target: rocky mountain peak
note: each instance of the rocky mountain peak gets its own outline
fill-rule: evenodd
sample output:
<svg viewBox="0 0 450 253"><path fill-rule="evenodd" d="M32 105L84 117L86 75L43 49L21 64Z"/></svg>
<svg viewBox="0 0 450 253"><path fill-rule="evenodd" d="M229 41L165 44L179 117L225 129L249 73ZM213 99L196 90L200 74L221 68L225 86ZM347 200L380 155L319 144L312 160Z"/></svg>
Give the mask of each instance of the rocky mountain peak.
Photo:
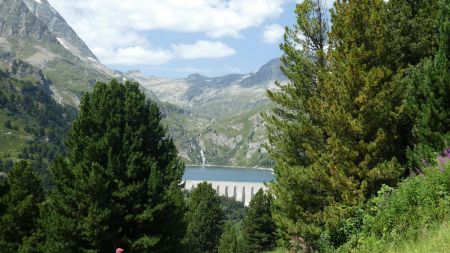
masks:
<svg viewBox="0 0 450 253"><path fill-rule="evenodd" d="M26 4L21 0L0 0L0 36L3 37L23 38L30 37L39 40L51 41L55 39L49 30L45 23L40 20L34 15L32 13Z"/></svg>
<svg viewBox="0 0 450 253"><path fill-rule="evenodd" d="M197 80L206 79L208 78L200 74L196 73L194 74L192 74L187 77L188 80Z"/></svg>
<svg viewBox="0 0 450 253"><path fill-rule="evenodd" d="M254 71L241 81L241 85L247 87L254 86L252 85L259 84L267 84L268 82L272 82L276 80L281 81L286 81L287 79L280 69L281 63L280 58L276 58L271 60L265 64L260 68L258 70Z"/></svg>
<svg viewBox="0 0 450 253"><path fill-rule="evenodd" d="M76 33L67 23L61 15L49 4L47 0L22 0L26 5L30 11L39 20L43 22L47 26L49 30L64 47L79 57L84 58L90 58L94 60L98 60L88 47L79 37Z"/></svg>

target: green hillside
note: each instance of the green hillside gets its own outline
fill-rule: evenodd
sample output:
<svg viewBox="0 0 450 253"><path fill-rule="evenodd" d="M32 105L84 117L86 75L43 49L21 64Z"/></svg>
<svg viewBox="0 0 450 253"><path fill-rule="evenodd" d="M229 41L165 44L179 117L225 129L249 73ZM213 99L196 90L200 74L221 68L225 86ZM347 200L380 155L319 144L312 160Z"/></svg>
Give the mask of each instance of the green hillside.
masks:
<svg viewBox="0 0 450 253"><path fill-rule="evenodd" d="M42 85L36 85L29 81L19 80L10 77L5 73L0 70L0 159L3 164L22 159L29 159L33 161L33 166L40 171L45 173L48 162L54 159L56 155L64 153L64 138L71 121L72 121L75 113L74 109L70 107L64 107L56 103L48 93L47 89ZM1 170L8 170L10 166L2 166Z"/></svg>

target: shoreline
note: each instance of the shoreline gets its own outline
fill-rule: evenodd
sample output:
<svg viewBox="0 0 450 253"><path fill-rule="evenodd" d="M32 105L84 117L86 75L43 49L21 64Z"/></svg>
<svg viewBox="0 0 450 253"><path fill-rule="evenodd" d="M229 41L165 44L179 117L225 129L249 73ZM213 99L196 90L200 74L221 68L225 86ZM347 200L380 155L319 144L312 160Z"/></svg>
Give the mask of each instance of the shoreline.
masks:
<svg viewBox="0 0 450 253"><path fill-rule="evenodd" d="M239 169L259 170L261 170L272 171L273 173L273 168L259 167L253 167L235 166L217 165L208 164L202 165L189 164L185 164L185 167L220 167L224 168Z"/></svg>

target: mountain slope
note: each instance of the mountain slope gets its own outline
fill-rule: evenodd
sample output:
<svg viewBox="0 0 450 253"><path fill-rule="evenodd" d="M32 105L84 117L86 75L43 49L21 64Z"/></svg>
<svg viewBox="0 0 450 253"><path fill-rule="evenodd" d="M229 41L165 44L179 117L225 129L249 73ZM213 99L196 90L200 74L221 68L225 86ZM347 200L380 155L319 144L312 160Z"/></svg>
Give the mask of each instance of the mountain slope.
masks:
<svg viewBox="0 0 450 253"><path fill-rule="evenodd" d="M146 91L150 91L162 101L171 103L185 112L190 112L189 116L167 113L165 120L182 156L188 164L202 164L204 159L207 164L234 166L272 166L263 147L266 136L265 128L260 114L270 108L270 103L265 94L267 89L275 89L275 80L283 82L287 80L280 70L281 63L279 59L273 59L256 71L246 74L232 74L220 77L207 77L196 74L180 79L166 79L154 77L145 77L142 73L135 71L126 73L127 76L139 81Z"/></svg>
<svg viewBox="0 0 450 253"><path fill-rule="evenodd" d="M93 53L64 19L46 0L0 0L0 71L17 86L13 89L20 93L22 83L31 83L47 96L51 97L60 104L77 106L80 98L85 92L91 90L96 81L108 81L114 77L120 80L131 79L139 81L148 98L158 103L164 115L164 121L171 135L174 139L181 155L187 164L200 164L204 161L209 164L241 166L266 166L270 165L264 150L261 146L265 139L265 129L259 114L268 109L269 103L265 95L266 90L274 87L274 80L286 81L279 68L280 64L279 59L274 59L256 71L246 74L232 74L220 77L206 77L196 74L176 80L145 76L138 72L123 73L112 70L101 64ZM20 144L10 152L10 159L16 159L24 146ZM28 136L19 131L17 135L11 134L9 142L13 144L15 135L17 143L23 143L20 136ZM9 121L11 117L24 118L19 114L14 116L14 112L8 112L4 119ZM34 121L39 119L28 119Z"/></svg>
<svg viewBox="0 0 450 253"><path fill-rule="evenodd" d="M51 88L56 99L67 104L76 105L81 94L93 86L97 80L105 81L114 78L122 78L121 74L113 71L99 63L95 56L64 20L49 4L46 0L35 1L31 0L0 0L0 60L7 63L13 60L18 59L42 70L44 74L51 80L53 85Z"/></svg>
<svg viewBox="0 0 450 253"><path fill-rule="evenodd" d="M33 167L44 174L44 183L48 183L48 175L47 170L48 162L54 159L56 155L61 154L65 152L64 143L64 137L75 114L75 108L60 105L49 95L45 84L39 84L29 81L21 81L15 78L10 77L6 72L0 71L0 164L4 164L8 161L15 161L17 158L22 159L29 159L33 161ZM0 165L0 170L8 169Z"/></svg>
<svg viewBox="0 0 450 253"><path fill-rule="evenodd" d="M138 72L129 72L125 74L129 77L139 81L144 88L153 92L161 101L168 102L195 113L213 118L225 118L234 116L268 104L268 100L265 95L266 89L275 89L274 80L286 81L286 77L282 73L280 69L280 59L273 59L256 71L246 74L232 74L220 77L214 77L210 78L196 74L190 75L189 77L180 79L166 79L153 77L148 78Z"/></svg>

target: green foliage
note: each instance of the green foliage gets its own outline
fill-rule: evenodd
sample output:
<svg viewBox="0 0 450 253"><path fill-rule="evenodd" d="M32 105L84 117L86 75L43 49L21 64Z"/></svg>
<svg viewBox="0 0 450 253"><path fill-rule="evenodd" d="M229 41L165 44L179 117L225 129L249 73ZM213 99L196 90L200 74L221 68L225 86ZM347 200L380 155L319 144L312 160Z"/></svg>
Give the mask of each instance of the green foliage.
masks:
<svg viewBox="0 0 450 253"><path fill-rule="evenodd" d="M41 223L44 239L39 248L42 252L111 252L118 246L125 248L127 252L146 252L150 251L173 252L180 249L184 228L183 220L184 210L184 202L181 190L181 179L184 169L183 163L179 161L175 147L171 139L166 136L165 130L160 123L161 117L155 104L147 102L137 83L126 82L122 84L113 79L109 84L97 83L92 93L87 93L82 99L79 113L71 128L67 142L69 154L66 159L58 158L52 167L55 186L42 208Z"/></svg>
<svg viewBox="0 0 450 253"><path fill-rule="evenodd" d="M197 188L194 189L188 201L188 210L186 214L186 219L188 223L184 240L187 252L217 252L219 240L223 230L224 213L223 212L220 199L210 184L204 182L197 185Z"/></svg>
<svg viewBox="0 0 450 253"><path fill-rule="evenodd" d="M437 152L450 145L450 111L447 109L450 108L450 52L449 47L450 41L450 3L447 1L441 1L438 21L439 27L439 33L438 42L439 48L435 56L424 60L419 64L408 71L407 75L403 81L405 86L408 87L407 94L407 107L413 120L412 137L412 146L408 151L409 166L412 168L420 168L424 166L423 160L426 164L432 162Z"/></svg>
<svg viewBox="0 0 450 253"><path fill-rule="evenodd" d="M404 241L414 240L429 228L432 228L441 223L450 219L450 163L447 163L444 172L436 167L427 168L424 175L409 178L400 183L397 189L385 186L380 190L378 195L369 202L363 217L363 222L358 232L353 234L348 243L339 250L346 253L352 248L365 252L374 247L380 248L379 251L392 247Z"/></svg>
<svg viewBox="0 0 450 253"><path fill-rule="evenodd" d="M0 247L4 253L14 252L18 252L23 243L36 232L37 222L39 215L39 209L38 204L42 202L44 198L44 193L41 187L41 180L37 174L26 161L22 161L15 164L12 170L9 173L5 185L0 186L0 214Z"/></svg>
<svg viewBox="0 0 450 253"><path fill-rule="evenodd" d="M273 220L271 211L273 198L271 194L265 193L261 188L251 200L244 219L243 222L243 228L242 232L245 246L245 252L260 252L273 249L276 245L275 243L276 239L275 232L275 224Z"/></svg>
<svg viewBox="0 0 450 253"><path fill-rule="evenodd" d="M415 78L409 67L436 53L436 44L447 45L448 37L439 39L440 43L436 43L438 35L435 23L438 11L437 1L414 1L392 0L337 1L332 10L332 27L328 33L324 11L320 7L320 1L309 0L296 6L297 22L292 29L286 28L285 41L280 47L284 52L282 69L291 82L286 85L280 85L280 91L268 92L269 98L276 103L275 109L265 117L269 133L269 151L275 162L277 181L270 185L275 197L273 215L283 242L287 246L299 245L305 252L323 246L321 237L333 236L331 248L345 242L351 234L357 231L361 221L359 208L385 184L394 186L405 174L409 145L416 145L430 133L439 139L429 140L429 145L440 150L446 143L448 128L449 87L447 57L442 56L433 64L420 63ZM441 31L449 31L444 27Z"/></svg>
<svg viewBox="0 0 450 253"><path fill-rule="evenodd" d="M0 159L9 160L25 159L30 160L34 169L40 172L43 178L43 184L47 189L51 184L48 171L48 164L55 158L56 154L65 154L64 140L75 113L75 108L60 105L55 101L43 85L35 85L26 81L21 81L11 78L5 73L0 70L0 88L2 91L0 95L0 122L2 122L0 129L0 148Z"/></svg>
<svg viewBox="0 0 450 253"><path fill-rule="evenodd" d="M237 224L235 224L231 221L230 220L225 223L224 229L219 241L218 252L219 253L237 253L244 252L242 248L242 242L241 238L237 229Z"/></svg>
<svg viewBox="0 0 450 253"><path fill-rule="evenodd" d="M10 129L12 129L13 128L11 122L11 120L6 120L4 123L4 127Z"/></svg>
<svg viewBox="0 0 450 253"><path fill-rule="evenodd" d="M325 53L328 46L328 22L325 8L320 1L307 0L296 7L297 21L293 28L286 28L284 43L280 46L284 53L281 59L283 64L282 71L291 81L286 85L278 84L280 91L268 91L268 97L277 105L272 111L264 116L267 125L269 144L267 148L271 156L275 161L275 172L277 180L270 186L275 196L273 216L279 230L279 235L286 244L294 237L302 236L311 241L320 234L321 222L317 216L327 203L327 197L322 194L327 188L319 178L322 173L311 166L317 157L315 151L320 149L325 144L324 135L318 112L320 98L317 92L323 84L323 78L328 65Z"/></svg>
<svg viewBox="0 0 450 253"><path fill-rule="evenodd" d="M238 223L238 222L242 221L245 215L245 211L246 209L243 202L237 201L232 198L225 197L223 196L218 197L221 199L224 215L225 213L226 220L231 221L234 223Z"/></svg>
<svg viewBox="0 0 450 253"><path fill-rule="evenodd" d="M413 1L405 0L394 0L387 3L386 13L384 17L385 30L387 39L384 50L388 52L388 58L385 63L390 65L395 69L399 69L408 67L408 65L416 65L423 59L434 55L437 49L436 28L436 19L439 0L417 0Z"/></svg>

